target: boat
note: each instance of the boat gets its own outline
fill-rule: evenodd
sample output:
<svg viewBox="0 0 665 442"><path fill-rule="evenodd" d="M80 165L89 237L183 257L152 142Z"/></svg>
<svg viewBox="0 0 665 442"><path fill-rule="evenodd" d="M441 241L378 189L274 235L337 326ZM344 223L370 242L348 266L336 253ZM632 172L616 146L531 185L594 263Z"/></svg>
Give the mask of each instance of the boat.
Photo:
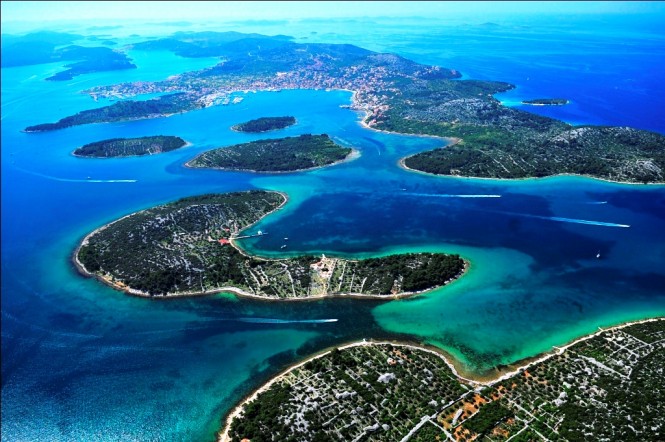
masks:
<svg viewBox="0 0 665 442"><path fill-rule="evenodd" d="M286 237L285 236L284 240L288 240L290 238Z"/></svg>
<svg viewBox="0 0 665 442"><path fill-rule="evenodd" d="M601 251L599 251L596 256L597 259L599 259L601 255L600 252Z"/></svg>
<svg viewBox="0 0 665 442"><path fill-rule="evenodd" d="M283 249L287 247L285 243L284 245L281 246L281 249Z"/></svg>

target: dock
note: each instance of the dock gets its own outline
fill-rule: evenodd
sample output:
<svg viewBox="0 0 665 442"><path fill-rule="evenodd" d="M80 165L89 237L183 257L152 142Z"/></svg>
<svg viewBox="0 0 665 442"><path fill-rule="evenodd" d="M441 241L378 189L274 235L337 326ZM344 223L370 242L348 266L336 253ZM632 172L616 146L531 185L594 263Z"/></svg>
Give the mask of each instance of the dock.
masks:
<svg viewBox="0 0 665 442"><path fill-rule="evenodd" d="M256 234L239 236L231 237L230 239L234 240L250 238L254 237L258 237L268 235L268 233L264 232L260 232Z"/></svg>

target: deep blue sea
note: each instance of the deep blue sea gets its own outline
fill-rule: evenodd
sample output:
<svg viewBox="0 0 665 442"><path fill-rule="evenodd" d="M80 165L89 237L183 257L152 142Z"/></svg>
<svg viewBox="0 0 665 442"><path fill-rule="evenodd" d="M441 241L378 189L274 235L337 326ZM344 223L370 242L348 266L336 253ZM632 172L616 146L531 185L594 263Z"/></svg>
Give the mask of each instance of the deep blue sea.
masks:
<svg viewBox="0 0 665 442"><path fill-rule="evenodd" d="M185 59L166 52L128 52L139 69L82 75L64 83L43 80L63 68L59 63L2 69L2 441L190 441L213 440L225 414L246 394L290 364L327 347L365 338L410 340L434 345L455 356L466 371L479 374L539 353L605 326L665 314L665 186L622 185L572 176L519 181L443 178L407 172L396 165L400 157L442 145L443 140L374 132L360 127L361 114L339 106L350 104L349 91L297 91L238 93L243 102L159 119L80 126L47 133L25 134L19 130L104 104L78 92L91 86L139 80L151 81L216 64L216 59ZM472 262L468 274L448 287L407 300L380 302L342 299L280 303L240 299L230 294L162 301L133 298L78 275L69 260L79 241L93 229L129 213L189 195L253 188L281 190L290 196L289 204L254 227L273 234L243 243L246 250L265 257L313 253L359 258L408 251L458 252ZM594 16L474 24L418 19L377 21L253 23L219 25L213 29L293 35L300 42L353 43L373 50L392 51L420 62L455 68L469 78L508 81L518 88L497 97L512 107L525 98L564 97L572 101L568 106L523 108L577 124L623 125L665 133L665 32L651 22ZM354 161L310 172L272 175L184 169L183 163L204 150L256 139L326 132L338 142L358 149L362 155ZM193 143L190 147L157 156L101 160L76 158L70 152L84 144L104 138L175 134ZM298 124L276 134L249 135L230 131L231 125L265 115L295 115ZM116 36L121 43L149 35L140 30L141 37ZM291 238L283 251L281 237Z"/></svg>

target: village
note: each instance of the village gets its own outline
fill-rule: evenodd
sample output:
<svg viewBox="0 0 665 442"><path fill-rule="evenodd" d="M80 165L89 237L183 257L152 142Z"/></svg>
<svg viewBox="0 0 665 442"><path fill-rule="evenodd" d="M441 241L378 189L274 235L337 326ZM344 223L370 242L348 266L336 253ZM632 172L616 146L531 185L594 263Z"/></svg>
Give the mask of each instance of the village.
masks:
<svg viewBox="0 0 665 442"><path fill-rule="evenodd" d="M662 440L665 434L663 422L665 386L661 380L665 358L665 320L659 319L603 330L552 352L491 382L461 378L445 358L434 351L408 345L364 341L324 353L296 366L278 378L254 400L237 409L220 440L252 440L253 432L271 429L277 440L358 441L484 441L489 442L615 440L629 441ZM280 403L272 403L278 391Z"/></svg>

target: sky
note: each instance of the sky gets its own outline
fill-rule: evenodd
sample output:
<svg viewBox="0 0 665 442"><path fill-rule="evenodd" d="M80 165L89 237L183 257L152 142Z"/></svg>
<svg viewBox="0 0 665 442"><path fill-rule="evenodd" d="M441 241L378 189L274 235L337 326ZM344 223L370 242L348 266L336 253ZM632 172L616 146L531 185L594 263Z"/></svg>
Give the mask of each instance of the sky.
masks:
<svg viewBox="0 0 665 442"><path fill-rule="evenodd" d="M532 2L512 1L508 2L404 1L375 2L355 1L340 2L334 1L307 2L295 1L272 2L226 1L219 2L207 1L167 1L163 2L143 1L48 1L13 1L0 1L3 32L7 32L4 26L18 22L45 23L66 20L123 20L127 19L150 20L206 20L289 19L342 17L415 16L440 17L463 16L481 16L488 19L513 14L599 14L603 13L624 14L664 13L665 2L615 2L611 1L597 2Z"/></svg>

